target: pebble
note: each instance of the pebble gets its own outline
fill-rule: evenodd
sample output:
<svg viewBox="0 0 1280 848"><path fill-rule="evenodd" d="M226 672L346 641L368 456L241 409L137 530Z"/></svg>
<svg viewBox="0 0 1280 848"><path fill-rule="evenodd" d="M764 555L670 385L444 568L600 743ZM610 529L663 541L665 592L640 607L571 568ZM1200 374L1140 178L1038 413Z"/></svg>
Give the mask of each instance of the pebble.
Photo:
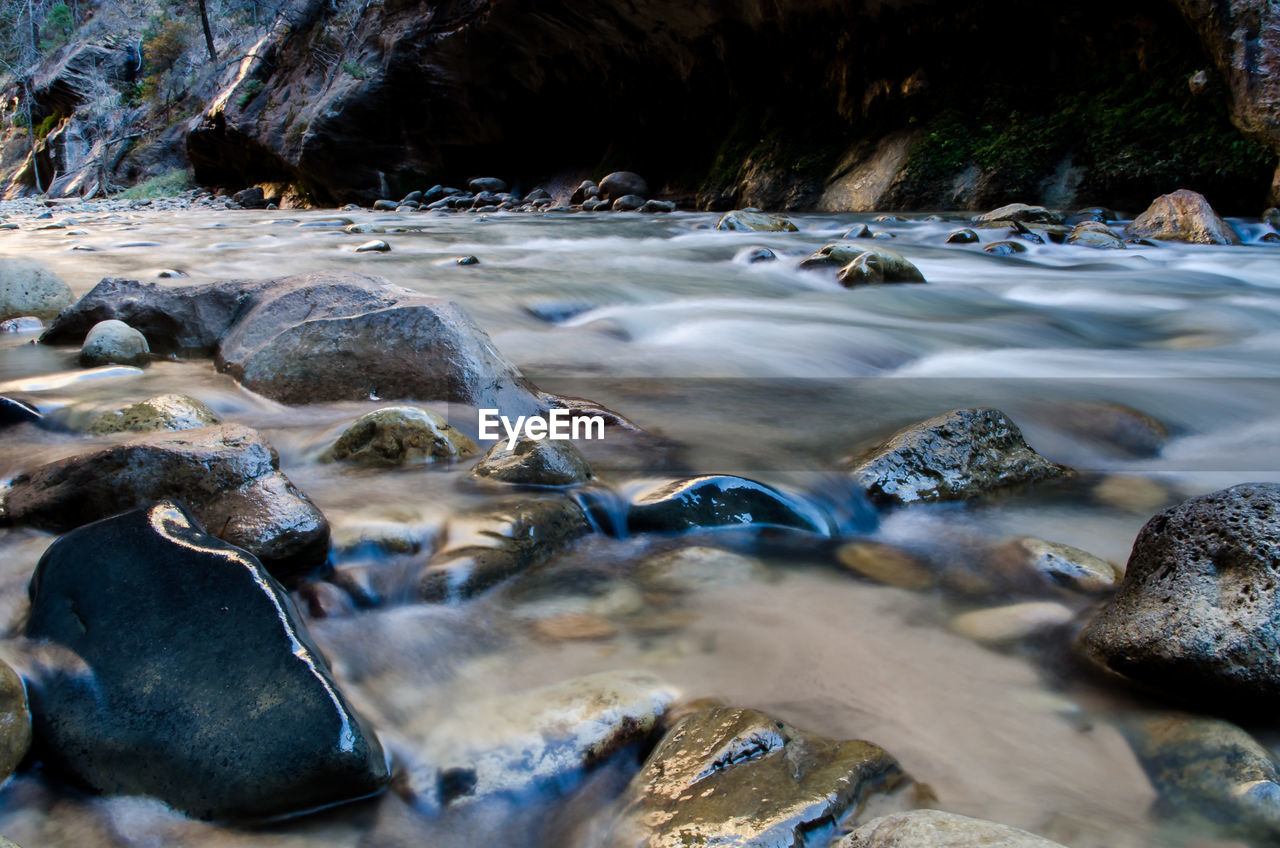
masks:
<svg viewBox="0 0 1280 848"><path fill-rule="evenodd" d="M386 241L380 240L372 240L362 244L355 248L355 252L359 253L374 252L378 252L382 253L391 251L391 247Z"/></svg>

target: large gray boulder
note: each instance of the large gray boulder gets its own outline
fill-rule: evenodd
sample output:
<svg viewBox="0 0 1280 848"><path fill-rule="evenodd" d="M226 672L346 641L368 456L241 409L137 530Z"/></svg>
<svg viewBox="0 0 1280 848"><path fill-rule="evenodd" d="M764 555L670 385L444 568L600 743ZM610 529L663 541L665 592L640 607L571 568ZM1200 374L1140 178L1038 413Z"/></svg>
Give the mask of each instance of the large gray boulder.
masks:
<svg viewBox="0 0 1280 848"><path fill-rule="evenodd" d="M99 794L153 796L195 817L255 821L301 813L372 795L384 787L389 774L380 743L339 691L324 657L312 642L288 595L253 556L205 532L193 516L174 501L162 501L75 530L56 541L39 561L30 585L31 608L24 635L62 645L76 661L44 663L33 672L30 690L33 718L45 768Z"/></svg>
<svg viewBox="0 0 1280 848"><path fill-rule="evenodd" d="M839 741L802 732L753 709L711 708L686 716L667 733L623 794L623 809L600 844L609 848L684 848L691 845L731 845L737 848L786 848L804 843L805 833L826 822L837 820L873 793L892 789L905 778L896 760L881 748L864 741Z"/></svg>
<svg viewBox="0 0 1280 848"><path fill-rule="evenodd" d="M78 342L94 323L114 317L143 332L155 348L215 354L217 365L250 389L278 401L295 404L339 400L400 399L443 400L501 409L507 416L539 412L546 406L531 386L457 304L393 285L379 277L343 272L320 272L252 283L233 281L174 288L122 279L106 279L57 319L41 340L50 343Z"/></svg>
<svg viewBox="0 0 1280 848"><path fill-rule="evenodd" d="M955 410L904 428L880 445L846 461L846 466L874 501L893 504L970 499L1004 489L1069 475L1072 470L1045 459L1027 445L1018 427L999 410L988 408L969 408Z"/></svg>
<svg viewBox="0 0 1280 848"><path fill-rule="evenodd" d="M16 476L0 497L0 520L55 532L65 531L165 497L179 500L222 540L253 553L278 577L285 577L323 565L328 552L329 525L315 505L280 472L278 454L256 431L233 423L171 432L148 433L107 448L46 464Z"/></svg>
<svg viewBox="0 0 1280 848"><path fill-rule="evenodd" d="M27 316L32 316L43 319L52 318L71 303L73 296L69 287L56 275L41 264L32 260L0 257L0 321Z"/></svg>
<svg viewBox="0 0 1280 848"><path fill-rule="evenodd" d="M1276 567L1280 560L1280 484L1249 483L1187 500L1156 515L1144 526L1135 541L1120 589L1083 631L1076 646L1083 655L1102 668L1157 689L1177 699L1206 702L1226 709L1254 705L1270 708L1280 704L1280 595L1276 590Z"/></svg>
<svg viewBox="0 0 1280 848"><path fill-rule="evenodd" d="M93 326L86 336L79 357L80 364L91 367L115 364L119 365L146 366L150 360L150 350L147 340L142 333L119 320L108 319Z"/></svg>

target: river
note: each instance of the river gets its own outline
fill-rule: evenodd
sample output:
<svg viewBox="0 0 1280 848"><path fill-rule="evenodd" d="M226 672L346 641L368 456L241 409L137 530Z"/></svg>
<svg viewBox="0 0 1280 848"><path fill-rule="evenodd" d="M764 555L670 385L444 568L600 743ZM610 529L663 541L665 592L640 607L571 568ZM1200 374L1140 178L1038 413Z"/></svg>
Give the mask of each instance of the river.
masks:
<svg viewBox="0 0 1280 848"><path fill-rule="evenodd" d="M1244 247L1141 246L1118 252L1046 243L1010 258L943 243L962 223L922 219L874 223L865 215L795 215L798 233L717 232L713 214L397 215L364 211L169 211L91 206L54 212L61 230L15 214L22 229L0 233L0 253L38 258L82 294L105 276L153 280L165 268L183 272L171 284L270 277L321 269L357 270L458 302L541 389L600 401L673 444L662 462L672 469L739 474L811 492L831 485L838 460L912 422L961 406L996 406L1017 422L1037 451L1082 472L1073 484L961 506L912 507L885 515L874 539L959 558L1011 536L1037 535L1123 564L1136 532L1153 512L1184 497L1249 480L1280 481L1280 247L1257 242L1265 225L1236 221ZM830 544L775 544L747 550L769 564L767 579L707 588L673 602L650 599L628 583L629 565L673 539L591 537L551 564L551 589L513 584L456 607L409 603L408 594L382 608L308 621L346 689L380 729L412 746L412 728L465 702L609 669L648 669L690 699L712 697L765 710L809 731L872 740L894 754L946 809L1024 827L1075 847L1181 845L1183 837L1147 814L1155 794L1111 719L1133 705L1078 673L1057 650L991 651L948 631L947 620L974 602L859 581L837 567ZM22 333L0 335L0 393L18 395L74 425L95 411L172 390L192 394L229 419L258 428L281 453L283 471L325 511L339 540L379 521L410 522L430 537L446 516L487 497L458 481L465 467L366 473L319 463L319 449L376 402L285 407L241 389L207 360L158 361L149 368L80 372L72 348L44 348ZM564 796L552 791L522 805L439 815L389 794L379 801L254 831L191 822L148 800L84 798L28 773L0 789L0 831L24 846L360 846L560 845L573 824L614 793L626 770L616 762ZM916 263L929 283L844 289L831 271L799 270L799 260L863 221L895 237L882 243ZM0 615L19 621L31 570L51 538L32 530L0 533ZM1117 447L1094 428L1099 402L1124 404L1162 421L1172 435L1156 455ZM597 641L531 639L525 623L546 608L600 610L608 600L617 633ZM27 428L0 441L0 477L84 449L84 437ZM616 487L662 472L656 459L626 451L593 455L601 480ZM338 218L413 231L352 236ZM371 237L390 242L389 254L354 252ZM748 262L755 247L770 247L777 261Z"/></svg>

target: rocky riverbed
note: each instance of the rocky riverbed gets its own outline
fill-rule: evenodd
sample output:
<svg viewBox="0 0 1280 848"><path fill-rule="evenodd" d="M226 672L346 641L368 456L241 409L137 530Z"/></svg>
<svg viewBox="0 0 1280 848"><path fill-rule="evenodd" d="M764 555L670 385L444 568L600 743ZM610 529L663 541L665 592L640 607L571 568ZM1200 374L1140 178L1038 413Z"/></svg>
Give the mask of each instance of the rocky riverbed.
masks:
<svg viewBox="0 0 1280 848"><path fill-rule="evenodd" d="M546 197L501 198L497 186L469 186L468 213L397 197L375 210L232 209L207 194L151 203L16 203L0 208L0 294L14 305L0 327L0 614L8 624L2 655L22 678L0 675L0 834L31 846L668 846L700 844L851 846L1171 846L1270 842L1280 830L1280 739L1265 714L1275 692L1274 571L1280 535L1280 396L1273 367L1280 338L1280 251L1273 222L1218 218L1197 195L1171 193L1141 215L1007 206L982 216L691 214L630 203L587 212L588 189L558 212ZM602 438L486 440L478 408L598 421Z"/></svg>

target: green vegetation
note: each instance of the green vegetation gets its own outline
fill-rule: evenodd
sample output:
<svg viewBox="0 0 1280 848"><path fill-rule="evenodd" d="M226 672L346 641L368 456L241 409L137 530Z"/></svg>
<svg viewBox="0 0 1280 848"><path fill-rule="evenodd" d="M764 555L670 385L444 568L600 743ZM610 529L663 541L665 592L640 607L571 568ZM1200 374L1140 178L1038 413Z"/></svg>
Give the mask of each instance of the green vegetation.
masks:
<svg viewBox="0 0 1280 848"><path fill-rule="evenodd" d="M62 115L55 112L47 116L36 125L35 132L36 137L40 139L46 138L54 128L62 119Z"/></svg>
<svg viewBox="0 0 1280 848"><path fill-rule="evenodd" d="M372 74L369 70L359 63L353 60L344 60L340 66L342 71L354 78L358 80L365 80Z"/></svg>
<svg viewBox="0 0 1280 848"><path fill-rule="evenodd" d="M249 80L242 85L240 89L240 93L236 100L237 105L243 109L264 89L264 83L260 80L255 78Z"/></svg>
<svg viewBox="0 0 1280 848"><path fill-rule="evenodd" d="M195 187L191 174L184 170L176 169L151 178L128 189L116 196L122 199L150 199L176 196L182 192Z"/></svg>
<svg viewBox="0 0 1280 848"><path fill-rule="evenodd" d="M41 36L41 50L48 51L55 49L68 41L75 30L75 22L70 8L64 3L59 2L50 7L46 13L44 23L40 30Z"/></svg>

